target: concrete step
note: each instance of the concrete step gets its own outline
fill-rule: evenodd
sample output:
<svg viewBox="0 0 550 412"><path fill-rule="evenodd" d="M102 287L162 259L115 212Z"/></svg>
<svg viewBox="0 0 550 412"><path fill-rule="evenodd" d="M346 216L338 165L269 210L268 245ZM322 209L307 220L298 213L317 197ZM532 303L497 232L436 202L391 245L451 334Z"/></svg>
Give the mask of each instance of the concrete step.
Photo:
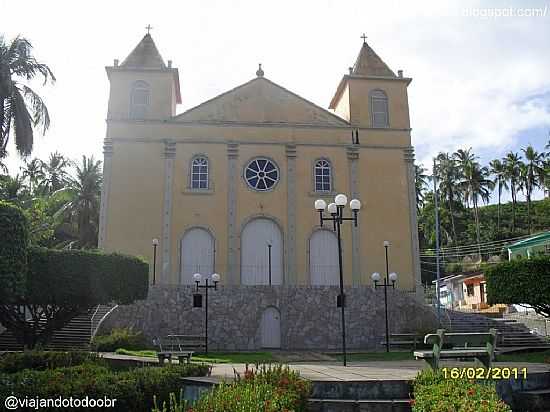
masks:
<svg viewBox="0 0 550 412"><path fill-rule="evenodd" d="M323 399L317 399L313 398L308 400L308 412L409 412L412 410L410 404L410 399L395 399L373 400L349 400L335 399L331 400Z"/></svg>
<svg viewBox="0 0 550 412"><path fill-rule="evenodd" d="M550 409L550 388L542 389L518 392L519 393L514 394L514 404L520 406L522 411L527 412L548 412Z"/></svg>
<svg viewBox="0 0 550 412"><path fill-rule="evenodd" d="M412 387L408 381L400 380L385 380L383 381L373 380L367 381L313 381L311 397L317 399L323 399L327 400L331 399L346 400L377 400L400 399L408 399L409 395L412 391Z"/></svg>

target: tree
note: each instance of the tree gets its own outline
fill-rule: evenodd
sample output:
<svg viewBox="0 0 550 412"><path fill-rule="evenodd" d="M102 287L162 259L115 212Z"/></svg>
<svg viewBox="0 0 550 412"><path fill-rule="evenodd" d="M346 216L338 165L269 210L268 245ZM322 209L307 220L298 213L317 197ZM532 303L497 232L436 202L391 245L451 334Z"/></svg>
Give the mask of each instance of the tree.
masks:
<svg viewBox="0 0 550 412"><path fill-rule="evenodd" d="M16 149L20 155L27 156L32 152L33 144L33 127L41 126L43 135L49 127L50 121L48 110L41 97L27 85L22 83L21 79L29 81L38 76L42 78L45 85L48 81L55 82L55 77L48 66L37 61L32 54L32 46L29 41L17 36L10 44L0 35L0 157L4 157L12 128Z"/></svg>
<svg viewBox="0 0 550 412"><path fill-rule="evenodd" d="M536 312L546 317L550 318L550 256L536 257L529 259L521 259L485 267L485 277L487 285L488 304L520 304L532 306Z"/></svg>
<svg viewBox="0 0 550 412"><path fill-rule="evenodd" d="M465 168L475 161L476 157L472 152L472 148L467 149L459 149L453 154L453 158L456 162L458 168L459 178L464 178L465 172ZM470 189L469 185L464 185L461 189L463 199L464 199L466 207L469 208L470 198Z"/></svg>
<svg viewBox="0 0 550 412"><path fill-rule="evenodd" d="M76 178L71 178L68 183L67 192L69 195L69 200L60 211L71 221L76 225L79 242L79 246L84 248L97 247L99 222L99 217L101 186L102 178L101 165L101 161L96 161L93 157L87 158L83 155L81 165L76 167Z"/></svg>
<svg viewBox="0 0 550 412"><path fill-rule="evenodd" d="M490 162L490 172L495 178L493 182L495 183L498 191L498 197L497 220L497 232L500 233L501 228L500 221L501 201L502 189L508 190L508 186L506 182L505 175L505 166L501 160L495 159Z"/></svg>
<svg viewBox="0 0 550 412"><path fill-rule="evenodd" d="M526 162L526 171L524 177L524 185L526 192L527 209L529 233L532 233L531 210L531 197L533 189L538 187L543 184L544 180L541 179L544 173L543 172L542 164L544 159L544 153L538 153L530 144L526 148L522 149Z"/></svg>
<svg viewBox="0 0 550 412"><path fill-rule="evenodd" d="M415 183L416 201L417 211L418 213L423 205L424 199L424 193L428 184L427 179L428 181L427 169L420 165L415 165Z"/></svg>
<svg viewBox="0 0 550 412"><path fill-rule="evenodd" d="M509 185L512 199L512 233L516 232L515 231L516 223L516 219L517 191L520 179L520 170L522 162L520 156L516 153L510 151L503 160L505 168L505 178L509 181Z"/></svg>
<svg viewBox="0 0 550 412"><path fill-rule="evenodd" d="M147 296L148 284L148 264L138 258L124 255L76 250L55 250L28 247L28 224L21 210L6 203L0 203L0 323L13 333L17 340L26 347L31 349L47 343L55 331L60 329L76 316L98 305L112 302L127 304Z"/></svg>
<svg viewBox="0 0 550 412"><path fill-rule="evenodd" d="M28 179L28 183L29 191L32 196L33 192L33 184L35 188L43 180L45 176L43 168L43 164L40 159L35 158L30 161L26 161L24 167L22 167L22 176L27 179Z"/></svg>
<svg viewBox="0 0 550 412"><path fill-rule="evenodd" d="M17 174L14 178L8 175L0 176L0 199L16 203L20 201L25 192L25 188L24 179Z"/></svg>
<svg viewBox="0 0 550 412"><path fill-rule="evenodd" d="M455 219L454 203L461 198L461 193L458 188L457 184L460 177L460 172L454 159L447 153L439 153L436 159L436 168L435 173L437 174L440 194L447 204L450 214L452 239L452 243L456 243L457 239Z"/></svg>
<svg viewBox="0 0 550 412"><path fill-rule="evenodd" d="M47 162L42 162L42 167L44 176L40 184L40 188L47 193L51 194L65 187L68 182L68 175L67 168L71 165L70 161L58 152L50 154Z"/></svg>

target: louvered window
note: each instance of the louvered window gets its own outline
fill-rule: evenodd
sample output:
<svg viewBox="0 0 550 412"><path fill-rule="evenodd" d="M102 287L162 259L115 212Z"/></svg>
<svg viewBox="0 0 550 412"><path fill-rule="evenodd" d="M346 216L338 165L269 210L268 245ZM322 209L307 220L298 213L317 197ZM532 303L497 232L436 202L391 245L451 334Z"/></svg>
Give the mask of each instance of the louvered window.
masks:
<svg viewBox="0 0 550 412"><path fill-rule="evenodd" d="M375 90L370 94L371 102L371 113L372 127L381 128L385 128L389 127L388 104L388 100L387 96L385 92L381 90Z"/></svg>

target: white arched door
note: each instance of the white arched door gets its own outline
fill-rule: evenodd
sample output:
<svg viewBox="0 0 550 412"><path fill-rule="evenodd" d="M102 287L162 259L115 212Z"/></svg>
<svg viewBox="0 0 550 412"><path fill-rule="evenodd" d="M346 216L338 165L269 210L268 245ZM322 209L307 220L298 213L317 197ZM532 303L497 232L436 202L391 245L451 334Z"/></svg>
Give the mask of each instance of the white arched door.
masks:
<svg viewBox="0 0 550 412"><path fill-rule="evenodd" d="M338 246L336 234L329 230L316 230L310 238L310 260L309 264L311 281L311 285L339 285Z"/></svg>
<svg viewBox="0 0 550 412"><path fill-rule="evenodd" d="M191 284L194 282L193 277L193 273L200 273L203 275L209 275L213 273L214 265L214 239L211 234L207 230L200 228L194 228L187 231L184 236L181 243L181 282L184 284Z"/></svg>
<svg viewBox="0 0 550 412"><path fill-rule="evenodd" d="M262 313L261 326L261 348L271 348L273 349L281 347L281 335L280 318L280 314L277 308L273 307L269 307Z"/></svg>
<svg viewBox="0 0 550 412"><path fill-rule="evenodd" d="M244 227L241 237L241 283L244 285L269 285L269 249L271 249L271 285L282 285L283 273L283 246L282 235L280 230L276 223L271 220L263 218L259 218L251 221Z"/></svg>

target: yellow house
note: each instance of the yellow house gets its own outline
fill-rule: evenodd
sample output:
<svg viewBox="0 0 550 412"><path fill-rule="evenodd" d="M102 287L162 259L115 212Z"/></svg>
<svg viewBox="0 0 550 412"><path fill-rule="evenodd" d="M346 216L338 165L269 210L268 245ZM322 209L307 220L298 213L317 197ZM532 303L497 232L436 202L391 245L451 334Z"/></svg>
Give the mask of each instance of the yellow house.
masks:
<svg viewBox="0 0 550 412"><path fill-rule="evenodd" d="M223 285L336 285L338 281L337 240L330 224L320 228L314 201L319 198L331 203L338 192L361 201L358 225L344 224L342 233L344 280L347 285L370 285L372 272L385 273L384 241L389 241L389 269L398 273L397 287L402 290L421 293L414 178L414 153L411 143L407 88L412 79L394 73L365 41L355 63L337 86L328 111L267 79L261 66L251 80L180 114L175 111L182 100L178 70L160 56L151 36L147 34L125 60L106 67L110 88L104 149L104 180L101 205L99 246L104 249L144 256L153 261L152 239L159 238L155 283L162 285L193 284L193 273L220 273Z"/></svg>

